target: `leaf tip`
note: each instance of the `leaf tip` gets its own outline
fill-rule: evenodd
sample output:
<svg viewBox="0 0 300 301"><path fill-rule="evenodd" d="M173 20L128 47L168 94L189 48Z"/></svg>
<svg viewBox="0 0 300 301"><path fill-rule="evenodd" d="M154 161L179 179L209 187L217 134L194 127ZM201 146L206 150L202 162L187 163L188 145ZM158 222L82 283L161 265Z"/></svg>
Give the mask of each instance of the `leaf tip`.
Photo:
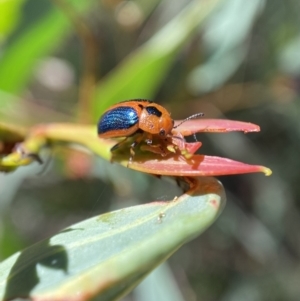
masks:
<svg viewBox="0 0 300 301"><path fill-rule="evenodd" d="M266 175L264 176L268 176L272 175L272 170L266 167L262 166L261 169L261 171Z"/></svg>

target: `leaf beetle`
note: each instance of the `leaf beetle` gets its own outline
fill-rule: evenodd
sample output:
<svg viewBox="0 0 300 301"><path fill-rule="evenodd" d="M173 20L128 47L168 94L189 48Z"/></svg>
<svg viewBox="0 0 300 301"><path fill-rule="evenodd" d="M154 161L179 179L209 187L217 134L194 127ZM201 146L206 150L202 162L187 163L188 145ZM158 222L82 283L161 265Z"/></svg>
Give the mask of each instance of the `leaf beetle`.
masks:
<svg viewBox="0 0 300 301"><path fill-rule="evenodd" d="M126 138L111 148L111 152L120 147L128 138L134 135L138 135L130 147L130 157L129 162L131 162L135 153L134 154L134 149L138 144L144 140L147 145L147 150L164 155L166 153L163 141L174 138L180 139L184 141L183 137L173 135L172 130L187 120L204 115L201 113L195 114L182 121L181 123L174 127L174 121L171 117L170 113L162 106L149 100L143 99L134 99L120 102L108 108L101 117L98 123L98 136L101 138L117 138L124 137ZM153 139L159 141L159 145L153 145Z"/></svg>

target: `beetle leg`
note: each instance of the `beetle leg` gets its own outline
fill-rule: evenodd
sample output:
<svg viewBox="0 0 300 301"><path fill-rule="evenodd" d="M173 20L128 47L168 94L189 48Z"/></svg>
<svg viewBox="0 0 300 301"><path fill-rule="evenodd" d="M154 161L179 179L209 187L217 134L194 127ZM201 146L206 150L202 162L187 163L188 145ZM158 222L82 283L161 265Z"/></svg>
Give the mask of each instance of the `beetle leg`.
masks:
<svg viewBox="0 0 300 301"><path fill-rule="evenodd" d="M133 158L135 154L134 149L133 149L136 145L137 144L133 143L130 148L130 156L129 160L127 164L127 168L129 165L130 164L131 164L133 160Z"/></svg>
<svg viewBox="0 0 300 301"><path fill-rule="evenodd" d="M165 149L162 145L158 144L154 145L143 145L141 146L141 150L146 151L148 151L162 156L163 157L167 155L167 153Z"/></svg>
<svg viewBox="0 0 300 301"><path fill-rule="evenodd" d="M129 164L132 163L133 159L135 154L134 149L144 138L144 134L140 134L142 135L139 135L135 141L131 144L130 149L130 156L127 166L127 168Z"/></svg>
<svg viewBox="0 0 300 301"><path fill-rule="evenodd" d="M147 145L152 145L153 141L153 137L152 134L151 134L144 132L144 140Z"/></svg>
<svg viewBox="0 0 300 301"><path fill-rule="evenodd" d="M119 148L122 144L124 144L128 138L127 136L126 138L115 145L109 150L112 152Z"/></svg>
<svg viewBox="0 0 300 301"><path fill-rule="evenodd" d="M152 145L152 142L154 142L150 139L146 139L145 141L147 145Z"/></svg>

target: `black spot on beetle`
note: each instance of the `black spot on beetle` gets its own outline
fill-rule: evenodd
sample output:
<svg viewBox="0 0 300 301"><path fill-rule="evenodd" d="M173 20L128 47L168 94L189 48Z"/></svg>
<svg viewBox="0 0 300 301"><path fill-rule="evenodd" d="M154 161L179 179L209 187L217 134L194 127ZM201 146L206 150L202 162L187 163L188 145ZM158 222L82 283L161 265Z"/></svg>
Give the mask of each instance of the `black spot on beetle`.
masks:
<svg viewBox="0 0 300 301"><path fill-rule="evenodd" d="M162 116L162 112L157 109L157 108L153 106L149 106L145 108L148 114L150 115L154 115L158 117L161 117Z"/></svg>

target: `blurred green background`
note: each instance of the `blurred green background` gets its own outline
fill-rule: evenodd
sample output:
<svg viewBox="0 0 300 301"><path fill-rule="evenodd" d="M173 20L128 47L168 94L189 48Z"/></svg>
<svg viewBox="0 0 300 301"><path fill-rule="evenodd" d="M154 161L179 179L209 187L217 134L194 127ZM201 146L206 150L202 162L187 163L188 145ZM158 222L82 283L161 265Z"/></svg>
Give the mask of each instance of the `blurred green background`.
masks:
<svg viewBox="0 0 300 301"><path fill-rule="evenodd" d="M227 206L217 222L199 238L181 248L170 260L126 299L140 301L163 300L221 300L300 300L300 214L299 210L300 150L300 2L296 0L278 1L209 0L177 1L140 0L130 1L108 0L73 1L69 0L0 0L0 121L20 126L30 126L43 122L62 122L95 123L105 108L118 101L133 98L149 98L163 105L171 112L174 119L182 119L194 113L205 112L205 118L223 118L246 121L260 125L261 133L245 135L238 133L197 135L203 144L200 153L226 157L248 163L267 166L274 171L270 178L260 174L220 177L227 194ZM9 174L0 173L0 260L78 221L115 209L156 200L170 200L182 192L171 183L129 170L97 158L77 146L57 146L51 150L45 150L41 156L47 163L42 166L36 163ZM152 295L163 290L165 295Z"/></svg>

